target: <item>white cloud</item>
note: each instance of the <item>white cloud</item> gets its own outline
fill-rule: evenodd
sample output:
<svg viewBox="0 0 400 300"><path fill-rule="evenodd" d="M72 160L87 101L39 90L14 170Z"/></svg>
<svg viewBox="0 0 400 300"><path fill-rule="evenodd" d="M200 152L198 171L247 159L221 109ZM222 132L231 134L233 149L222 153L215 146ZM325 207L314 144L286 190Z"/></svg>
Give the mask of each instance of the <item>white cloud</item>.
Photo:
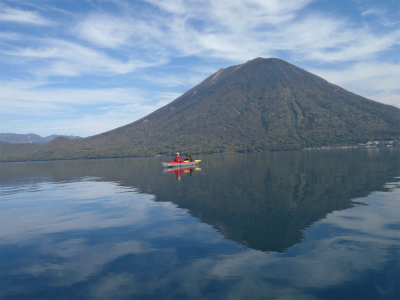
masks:
<svg viewBox="0 0 400 300"><path fill-rule="evenodd" d="M290 21L296 17L295 13L307 6L310 0L285 2L279 1L270 1L266 3L262 1L231 1L227 2L217 1L157 1L149 0L148 2L160 9L162 13L155 15L151 21L151 31L142 25L142 30L148 37L147 42L151 41L152 45L167 55L213 57L236 62L251 59L258 56L270 56L270 48L276 41L269 41L269 37L274 37L276 32L287 26L291 26ZM148 19L143 22L150 22ZM277 39L282 39L278 35Z"/></svg>
<svg viewBox="0 0 400 300"><path fill-rule="evenodd" d="M0 40L21 40L22 36L20 34L12 32L0 32Z"/></svg>
<svg viewBox="0 0 400 300"><path fill-rule="evenodd" d="M301 15L297 14L309 4L312 0L282 2L275 0L266 2L255 0L246 2L236 1L223 2L219 1L202 2L184 1L160 1L147 0L153 5L159 8L163 13L156 14L151 18L138 14L122 16L104 12L92 13L73 27L71 33L97 47L115 49L119 51L118 55L98 50L69 41L57 39L41 40L42 45L36 48L22 48L6 52L9 56L13 55L46 60L50 60L45 68L41 68L38 72L47 76L77 76L88 73L102 73L123 74L131 72L138 68L164 64L171 55L187 56L213 57L238 62L261 56L268 57L273 56L274 51L287 51L297 58L320 61L335 61L364 60L397 44L400 37L399 31L386 35L372 34L368 28L350 26L344 19L335 18L326 14L305 12ZM134 59L129 56L139 57Z"/></svg>
<svg viewBox="0 0 400 300"><path fill-rule="evenodd" d="M13 81L15 82L0 82L1 90L0 106L2 115L14 116L15 121L2 122L2 132L26 133L27 129L31 132L38 132L44 136L54 134L78 135L84 137L97 134L106 131L128 124L149 114L180 96L180 93L151 93L135 88L117 88L87 89L39 88L43 83ZM41 118L40 124L36 125L30 122L30 118L37 118Z"/></svg>
<svg viewBox="0 0 400 300"><path fill-rule="evenodd" d="M391 105L400 108L400 92L399 90L395 91L384 91L376 93L376 91L370 91L370 93L367 97L374 100L378 101L382 103Z"/></svg>
<svg viewBox="0 0 400 300"><path fill-rule="evenodd" d="M82 39L90 42L97 46L102 47L117 48L125 45L137 29L129 22L120 17L104 14L93 14L83 21L77 24L73 30L75 34Z"/></svg>
<svg viewBox="0 0 400 300"><path fill-rule="evenodd" d="M332 50L326 47L323 48L313 49L309 54L305 54L311 59L323 62L352 61L361 61L372 58L378 54L398 44L400 37L400 30L394 32L390 34L382 36L377 34L373 34L364 30L354 30L349 36L353 38L344 44L331 45L336 48Z"/></svg>
<svg viewBox="0 0 400 300"><path fill-rule="evenodd" d="M54 23L40 16L37 12L33 11L28 11L20 10L8 7L3 7L4 3L2 9L0 12L0 21L14 22L32 25L39 26L47 26L54 25Z"/></svg>
<svg viewBox="0 0 400 300"><path fill-rule="evenodd" d="M89 105L105 103L128 103L134 101L144 102L143 94L140 90L127 88L93 89L61 89L54 88L40 89L36 89L37 86L33 86L33 83L25 86L23 83L13 82L9 83L3 81L1 84L2 95L1 99L2 103L2 108L6 110L12 100L20 100L28 102L33 102L38 104L38 109L41 110L40 103L44 103L84 105Z"/></svg>
<svg viewBox="0 0 400 300"><path fill-rule="evenodd" d="M39 68L34 64L31 69L27 68L27 71L35 74L39 77L56 76L77 76L87 74L123 74L128 73L139 67L149 66L151 64L131 59L128 59L124 61L110 57L106 53L77 44L69 41L54 39L41 39L41 46L25 48L20 48L13 51L2 51L3 54L15 57L20 57L22 62L37 60L43 62Z"/></svg>
<svg viewBox="0 0 400 300"><path fill-rule="evenodd" d="M40 39L33 42L40 42L40 45L36 47L27 47L0 51L4 55L14 58L19 58L19 65L26 65L23 72L33 75L39 80L44 80L49 77L54 76L76 77L89 74L94 74L98 76L105 76L119 74L126 74L138 69L165 64L167 59L155 56L153 60L147 61L128 57L124 59L108 55L107 53L99 50L83 46L69 41L56 39Z"/></svg>
<svg viewBox="0 0 400 300"><path fill-rule="evenodd" d="M396 45L399 39L399 31L383 35L372 32L370 28L350 24L346 19L324 13L312 13L308 11L300 15L299 11L303 10L311 1L292 1L288 2L278 1L231 1L227 2L217 1L211 1L206 3L174 1L159 2L148 0L153 4L167 13L167 17L155 16L153 26L160 28L155 31L164 33L164 40L157 40L165 51L171 51L183 56L195 55L207 57L215 57L236 62L243 61L260 56L268 57L273 55L273 51L283 50L291 52L293 56L303 59L325 62L357 60L364 60L372 57L378 53Z"/></svg>
<svg viewBox="0 0 400 300"><path fill-rule="evenodd" d="M361 15L364 18L373 19L376 24L380 24L386 27L390 27L390 28L398 26L400 23L400 21L398 17L398 9L394 11L390 11L390 9L388 5L383 4L384 2L383 1L378 3L374 3L375 5L378 4L378 6L370 6L366 3L365 7L360 7Z"/></svg>
<svg viewBox="0 0 400 300"><path fill-rule="evenodd" d="M365 10L361 13L362 16L375 15L382 15L383 11L380 9L373 8L369 8Z"/></svg>
<svg viewBox="0 0 400 300"><path fill-rule="evenodd" d="M359 62L347 67L336 70L322 69L309 69L307 70L327 80L348 90L373 100L396 106L400 108L400 88L398 83L400 80L400 65L398 64L370 62Z"/></svg>
<svg viewBox="0 0 400 300"><path fill-rule="evenodd" d="M295 0L284 1L276 0L267 1L259 0L254 0L250 1L231 1L227 2L221 1L211 1L208 12L214 21L219 23L228 28L234 28L241 31L248 31L248 29L263 30L263 26L266 24L270 24L277 25L286 22L296 17L295 13L304 8L312 1L308 0L297 1Z"/></svg>
<svg viewBox="0 0 400 300"><path fill-rule="evenodd" d="M158 76L149 76L147 75L145 76L146 80L147 80L156 84L159 85L166 87L174 87L181 86L185 84L185 79L182 78L178 76L172 75L167 75L161 74Z"/></svg>

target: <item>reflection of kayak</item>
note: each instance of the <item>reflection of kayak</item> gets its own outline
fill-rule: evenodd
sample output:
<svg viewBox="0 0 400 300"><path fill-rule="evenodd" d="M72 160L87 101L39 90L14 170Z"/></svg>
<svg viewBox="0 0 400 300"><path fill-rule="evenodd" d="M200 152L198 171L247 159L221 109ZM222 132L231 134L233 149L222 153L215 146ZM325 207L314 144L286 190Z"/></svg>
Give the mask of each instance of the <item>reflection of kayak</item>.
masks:
<svg viewBox="0 0 400 300"><path fill-rule="evenodd" d="M187 168L181 167L171 167L165 168L163 169L163 173L172 174L176 174L176 172L182 172L182 171L186 173L194 170L196 171L200 171L201 169L201 168L194 166L190 167L185 167Z"/></svg>
<svg viewBox="0 0 400 300"><path fill-rule="evenodd" d="M193 160L195 161L183 162L162 162L162 165L166 168L176 167L183 168L193 166L199 165L197 164L202 160Z"/></svg>

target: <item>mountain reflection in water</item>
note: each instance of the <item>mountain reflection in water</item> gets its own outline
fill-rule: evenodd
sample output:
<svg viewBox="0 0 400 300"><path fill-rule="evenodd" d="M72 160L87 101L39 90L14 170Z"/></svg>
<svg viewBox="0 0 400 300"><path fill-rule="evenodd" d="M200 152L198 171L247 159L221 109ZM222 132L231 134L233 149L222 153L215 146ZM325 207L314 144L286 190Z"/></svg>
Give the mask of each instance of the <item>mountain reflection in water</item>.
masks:
<svg viewBox="0 0 400 300"><path fill-rule="evenodd" d="M387 190L384 184L399 175L399 149L372 149L366 150L332 151L304 151L202 156L198 171L194 169L178 171L174 170L162 169L160 162L166 158L151 158L81 161L38 162L18 164L1 164L1 182L6 185L28 177L33 183L43 181L66 182L85 177L96 177L98 181L111 181L123 186L133 187L142 193L154 195L154 200L158 202L172 202L202 221L215 227L226 237L253 249L268 252L282 252L302 240L302 230L334 211L343 210L354 206L353 199L366 196L372 192Z"/></svg>
<svg viewBox="0 0 400 300"><path fill-rule="evenodd" d="M384 184L398 174L399 170L398 152L390 151L384 156L378 154L379 148L371 151L295 152L281 152L238 155L226 155L216 156L202 161L202 174L198 181L184 182L188 188L178 186L180 192L174 193L177 187L169 184L155 188L147 185L143 182L144 191L156 194L156 201L172 201L203 221L214 226L228 238L241 243L250 248L263 251L283 251L301 240L303 229L335 210L342 210L354 206L352 199L366 196L373 191L385 190ZM171 192L175 198L170 199Z"/></svg>
<svg viewBox="0 0 400 300"><path fill-rule="evenodd" d="M145 158L0 164L0 299L269 299L398 299L400 295L399 278L399 252L400 246L398 208L400 198L399 171L399 148L343 151L287 152L198 156L202 161L196 170L163 170L161 163L166 158Z"/></svg>

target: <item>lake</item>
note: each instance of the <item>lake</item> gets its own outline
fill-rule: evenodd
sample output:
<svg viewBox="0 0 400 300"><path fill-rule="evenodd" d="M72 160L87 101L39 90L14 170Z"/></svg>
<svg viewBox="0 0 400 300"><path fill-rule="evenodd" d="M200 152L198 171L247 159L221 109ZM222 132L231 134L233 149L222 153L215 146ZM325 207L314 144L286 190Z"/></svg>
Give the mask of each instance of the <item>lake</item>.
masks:
<svg viewBox="0 0 400 300"><path fill-rule="evenodd" d="M400 153L397 147L348 150L281 152L193 156L202 160L198 169L164 172L160 162L173 159L168 157L15 163L0 163L0 240L1 246L0 299L380 299L399 299L400 233Z"/></svg>

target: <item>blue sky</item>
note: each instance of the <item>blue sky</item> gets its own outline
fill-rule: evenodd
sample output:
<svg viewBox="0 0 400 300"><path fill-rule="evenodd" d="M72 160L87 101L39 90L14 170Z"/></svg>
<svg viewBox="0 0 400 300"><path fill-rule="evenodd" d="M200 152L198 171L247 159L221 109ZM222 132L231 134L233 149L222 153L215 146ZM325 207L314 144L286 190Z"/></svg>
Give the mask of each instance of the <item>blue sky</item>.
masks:
<svg viewBox="0 0 400 300"><path fill-rule="evenodd" d="M315 74L350 91L376 101L400 107L400 0L394 0L137 0L0 0L0 133L34 133L44 136L52 134L78 135L84 137L101 133L130 123L167 104L221 68L243 63L257 57L278 57Z"/></svg>

